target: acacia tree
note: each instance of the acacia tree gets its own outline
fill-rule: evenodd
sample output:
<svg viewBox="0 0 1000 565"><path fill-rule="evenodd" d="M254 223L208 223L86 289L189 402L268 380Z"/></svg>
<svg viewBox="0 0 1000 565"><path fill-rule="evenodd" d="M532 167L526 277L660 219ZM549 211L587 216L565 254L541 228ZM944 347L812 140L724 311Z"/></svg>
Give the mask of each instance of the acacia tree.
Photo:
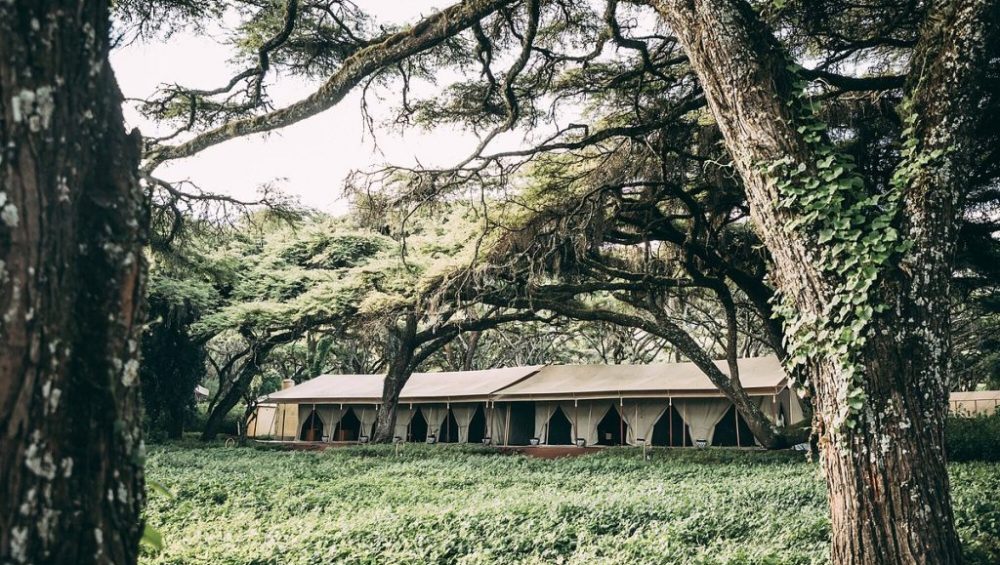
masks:
<svg viewBox="0 0 1000 565"><path fill-rule="evenodd" d="M496 180L517 173L533 155L550 151L572 152L669 128L706 101L710 110L697 118L719 130L757 234L768 252L768 279L761 292L747 292L763 313L774 308L788 360L817 405L816 426L828 479L834 530L833 557L836 562L956 562L961 558L952 518L942 437L949 368L949 290L961 197L967 188L997 177L981 174L995 149L976 126L976 114L996 104L985 91L987 68L996 62L997 3L980 1L904 5L836 3L825 21L808 2L767 16L783 31L779 42L755 8L744 1L650 2L674 35L646 35L644 42L624 36L615 16L616 2L609 2L604 18L608 29L593 38L598 47L584 55L564 54L547 43L533 47L541 55L521 67L533 70L510 88L497 88L485 63L486 87L463 84L447 102L410 105L437 119L454 114L474 125L468 108L479 96L487 101L516 93L505 105L533 118L557 113L537 108L541 101L572 97L601 100L604 90L592 87L597 77L614 86L641 76L627 112L612 114L593 130L575 122L558 130L536 148L492 153L483 150L496 131L488 131L474 154L453 169L410 171L417 180L407 187L417 202L461 186L478 185L484 193L498 192ZM634 71L603 67L604 74L565 68L572 63L591 62L607 40L641 53L642 68ZM583 290L641 290L657 273L643 273L631 288L623 283L557 288L563 296L544 305L537 295L517 298L525 306L569 313L566 298ZM852 103L841 94L855 90L885 92L903 97L899 109ZM845 60L877 67L876 77L853 77L835 73ZM705 170L714 162L690 151L707 140L690 137L686 143L665 145L670 152L701 159ZM890 123L873 137L856 123L882 113ZM866 139L874 140L856 163L845 147ZM797 66L790 51L803 58L820 56L820 64L811 70ZM672 211L658 220L664 227L680 220ZM676 195L685 205L700 203L689 193ZM638 193L647 179L640 177L627 188ZM513 241L526 238L523 226L515 225ZM570 315L594 318L594 312L577 309ZM723 276L742 286L722 265ZM555 268L566 256L555 253ZM681 112L663 113L664 105ZM647 318L634 321L654 327Z"/></svg>
<svg viewBox="0 0 1000 565"><path fill-rule="evenodd" d="M123 100L108 62L108 2L90 1L31 1L0 3L0 312L0 548L0 561L14 563L135 563L142 526L143 480L139 416L138 359L143 313L145 208L137 173L141 139L125 132L120 106Z"/></svg>
<svg viewBox="0 0 1000 565"><path fill-rule="evenodd" d="M887 193L874 196L851 162L832 145L826 127L814 117L798 68L752 6L740 0L685 2L659 1L653 3L684 47L747 192L753 221L773 260L772 278L781 293L792 360L804 365L814 397L832 518L832 560L837 563L959 563L961 550L954 527L942 434L947 402L949 362L949 292L959 197L977 156L972 133L990 42L997 27L997 3L985 1L937 2L930 6L911 57L903 109L902 155Z"/></svg>

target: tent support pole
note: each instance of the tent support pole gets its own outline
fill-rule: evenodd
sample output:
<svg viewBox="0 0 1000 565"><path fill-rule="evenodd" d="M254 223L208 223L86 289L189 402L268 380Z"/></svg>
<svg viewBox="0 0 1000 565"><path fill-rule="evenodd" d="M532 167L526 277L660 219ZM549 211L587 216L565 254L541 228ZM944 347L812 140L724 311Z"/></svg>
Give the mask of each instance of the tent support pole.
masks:
<svg viewBox="0 0 1000 565"><path fill-rule="evenodd" d="M737 443L737 447L742 447L740 439L739 413L738 409L736 409L735 403L733 407L735 417L734 422L735 420L735 427Z"/></svg>
<svg viewBox="0 0 1000 565"><path fill-rule="evenodd" d="M579 413L578 400L574 398L574 421L572 426L573 430L573 435L572 442L575 446L580 435L578 427L579 419Z"/></svg>
<svg viewBox="0 0 1000 565"><path fill-rule="evenodd" d="M624 430L624 420L622 414L623 400L620 396L620 404L619 409L617 409L619 420L620 426L619 445L625 445Z"/></svg>
<svg viewBox="0 0 1000 565"><path fill-rule="evenodd" d="M669 432L669 439L668 443L670 447L673 447L673 416L672 397L668 401Z"/></svg>
<svg viewBox="0 0 1000 565"><path fill-rule="evenodd" d="M509 401L507 404L505 421L504 442L505 447L509 445L509 434L510 426L511 408L511 404Z"/></svg>

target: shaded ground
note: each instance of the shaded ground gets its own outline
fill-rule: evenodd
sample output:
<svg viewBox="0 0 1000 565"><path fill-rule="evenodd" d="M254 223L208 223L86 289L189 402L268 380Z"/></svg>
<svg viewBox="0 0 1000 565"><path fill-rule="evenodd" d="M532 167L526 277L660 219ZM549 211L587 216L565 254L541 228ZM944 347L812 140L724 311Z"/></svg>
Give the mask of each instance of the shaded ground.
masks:
<svg viewBox="0 0 1000 565"><path fill-rule="evenodd" d="M158 556L146 555L142 563L228 563L232 564L381 563L826 563L828 528L824 486L814 464L806 462L801 454L724 450L653 450L648 461L634 449L606 449L589 456L543 460L472 447L406 444L396 453L395 446L361 446L315 452L172 445L151 447L146 473L175 493L173 498L153 494L147 515L151 524L163 531L166 547ZM1000 563L1000 463L964 463L951 466L958 522L970 563Z"/></svg>

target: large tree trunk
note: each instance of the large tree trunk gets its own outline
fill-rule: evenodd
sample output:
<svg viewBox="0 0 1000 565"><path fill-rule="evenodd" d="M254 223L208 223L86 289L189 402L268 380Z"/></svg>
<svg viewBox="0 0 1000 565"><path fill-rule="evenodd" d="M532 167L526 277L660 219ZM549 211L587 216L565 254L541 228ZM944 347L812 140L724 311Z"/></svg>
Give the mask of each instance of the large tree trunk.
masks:
<svg viewBox="0 0 1000 565"><path fill-rule="evenodd" d="M389 331L387 348L390 360L389 368L383 386L382 403L379 407L372 442L377 443L388 443L393 441L394 435L397 410L400 393L414 370L413 363L416 345L415 337L417 326L416 317L412 314L406 314L402 327L392 326Z"/></svg>
<svg viewBox="0 0 1000 565"><path fill-rule="evenodd" d="M144 502L137 374L145 265L141 245L147 220L137 176L139 137L125 134L120 107L122 98L108 63L108 2L82 1L18 0L0 3L0 222L0 536L0 563L135 563L141 531L140 512Z"/></svg>
<svg viewBox="0 0 1000 565"><path fill-rule="evenodd" d="M845 208L830 204L813 219L804 219L803 199L825 188L829 154L829 140L802 127L815 125L801 109L787 55L748 4L740 0L665 0L654 3L684 46L747 191L754 222L773 259L772 279L790 305L789 337L802 355L811 388L832 513L832 558L834 563L959 563L961 552L953 521L942 435L947 396L948 350L948 296L957 194L966 174L967 138L987 37L997 24L988 25L989 1L942 4L933 9L914 57L906 118L910 116L903 161L890 195L877 204L865 204L849 166L833 175L852 182L837 193L865 219L854 231L876 243L892 240L896 233L872 220L896 204L900 210L891 219L911 247L897 247L890 257L874 261L866 254L858 262L874 269L866 274L857 267L839 273L828 261L834 241L818 233ZM876 309L874 314L852 309L834 319L835 305L848 297ZM851 336L841 351L825 347L827 336ZM799 185L807 188L789 205L789 197ZM866 283L859 289L848 284L851 275Z"/></svg>

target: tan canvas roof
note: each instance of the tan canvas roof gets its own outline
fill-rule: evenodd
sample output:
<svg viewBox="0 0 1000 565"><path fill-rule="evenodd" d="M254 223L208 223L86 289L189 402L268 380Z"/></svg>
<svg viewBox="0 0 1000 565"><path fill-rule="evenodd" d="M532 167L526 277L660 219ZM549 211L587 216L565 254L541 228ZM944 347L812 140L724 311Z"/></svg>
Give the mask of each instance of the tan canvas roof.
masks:
<svg viewBox="0 0 1000 565"><path fill-rule="evenodd" d="M475 371L419 373L412 374L400 395L400 402L437 402L460 401L475 402L487 400L497 391L522 380L537 371L540 365ZM381 403L384 375L323 375L285 390L273 393L268 396L267 402L308 404L313 403Z"/></svg>
<svg viewBox="0 0 1000 565"><path fill-rule="evenodd" d="M722 396L720 392L697 366L689 362L681 363L638 365L560 365L546 366L528 379L500 391L495 397L499 400L555 400L569 398L663 397L670 396ZM786 382L784 370L775 356L738 359L742 386L751 394L773 394L784 388ZM715 361L722 372L728 374L726 361Z"/></svg>
<svg viewBox="0 0 1000 565"><path fill-rule="evenodd" d="M1000 399L1000 391L994 390L984 390L982 391L974 391L950 392L950 401L994 400Z"/></svg>
<svg viewBox="0 0 1000 565"><path fill-rule="evenodd" d="M478 400L484 400L492 396L495 392L522 381L538 371L542 366L517 367L475 371L426 373L415 373L409 379L400 396L400 401L424 401L471 397Z"/></svg>
<svg viewBox="0 0 1000 565"><path fill-rule="evenodd" d="M987 415L995 413L1000 407L1000 391L992 390L982 391L950 392L949 406L952 413L969 416L979 414L983 414Z"/></svg>

